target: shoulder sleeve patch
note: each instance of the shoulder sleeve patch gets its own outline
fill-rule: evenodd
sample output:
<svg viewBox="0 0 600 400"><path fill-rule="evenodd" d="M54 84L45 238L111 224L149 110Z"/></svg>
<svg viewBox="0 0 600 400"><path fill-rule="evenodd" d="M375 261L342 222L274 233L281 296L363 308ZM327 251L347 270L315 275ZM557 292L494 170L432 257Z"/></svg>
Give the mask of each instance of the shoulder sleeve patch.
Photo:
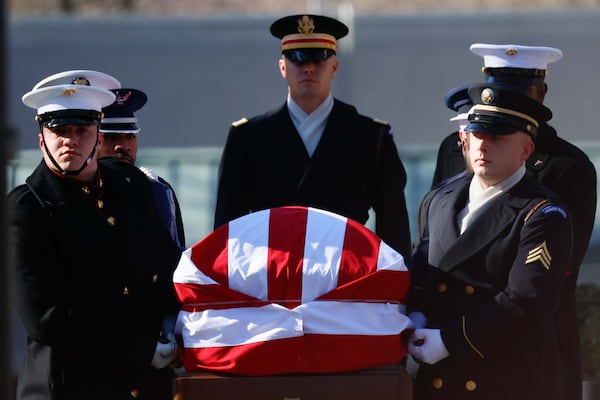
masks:
<svg viewBox="0 0 600 400"><path fill-rule="evenodd" d="M563 218L567 219L567 212L563 207L556 205L551 204L542 208L542 213L546 215L556 213L560 214Z"/></svg>
<svg viewBox="0 0 600 400"><path fill-rule="evenodd" d="M234 127L238 127L248 122L249 120L245 117L244 117L239 120L232 123L233 128Z"/></svg>

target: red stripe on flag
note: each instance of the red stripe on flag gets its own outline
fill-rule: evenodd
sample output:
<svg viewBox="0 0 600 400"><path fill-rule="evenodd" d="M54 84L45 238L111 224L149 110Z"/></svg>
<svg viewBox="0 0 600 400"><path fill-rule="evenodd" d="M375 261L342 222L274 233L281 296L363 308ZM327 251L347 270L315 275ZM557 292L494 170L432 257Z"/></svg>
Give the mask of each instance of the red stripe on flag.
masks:
<svg viewBox="0 0 600 400"><path fill-rule="evenodd" d="M243 307L260 307L269 303L228 288L224 286L212 284L208 285L202 285L187 283L176 283L175 288L179 301L183 304L181 309L189 312L198 311L203 311L209 309L225 309Z"/></svg>
<svg viewBox="0 0 600 400"><path fill-rule="evenodd" d="M396 364L405 356L407 350L399 335L377 336L349 335L325 335L312 334L304 336L243 345L202 348L183 348L184 369L188 371L211 370L253 376L275 375L285 373L325 373L358 370L389 364Z"/></svg>
<svg viewBox="0 0 600 400"><path fill-rule="evenodd" d="M279 300L298 300L279 303L283 306L291 309L301 304L302 291L303 261L308 210L303 207L285 207L271 210L269 224L268 286L268 298L274 301Z"/></svg>
<svg viewBox="0 0 600 400"><path fill-rule="evenodd" d="M312 334L305 336L307 342L308 354L308 371L321 372L336 372L366 369L381 365L398 363L406 355L407 349L399 335L376 336L356 335L326 335Z"/></svg>
<svg viewBox="0 0 600 400"><path fill-rule="evenodd" d="M234 372L238 374L253 376L269 375L285 373L302 372L307 371L307 360L303 356L307 353L305 340L302 336L293 338L282 339L236 346L229 346L205 348L184 348L183 355L184 367L186 371L195 371L204 369L214 371Z"/></svg>
<svg viewBox="0 0 600 400"><path fill-rule="evenodd" d="M410 273L406 271L381 270L367 276L363 276L320 296L317 300L364 301L370 301L386 303L390 303L399 302L405 305L410 281Z"/></svg>
<svg viewBox="0 0 600 400"><path fill-rule="evenodd" d="M192 246L192 250L191 259L195 266L207 276L219 283L228 287L228 246L229 224L225 224L213 232L206 238L198 242Z"/></svg>
<svg viewBox="0 0 600 400"><path fill-rule="evenodd" d="M374 234L372 234L361 225L354 221L348 218L346 226L343 249L340 264L338 280L338 287L347 283L376 271L377 269L378 256L381 239Z"/></svg>

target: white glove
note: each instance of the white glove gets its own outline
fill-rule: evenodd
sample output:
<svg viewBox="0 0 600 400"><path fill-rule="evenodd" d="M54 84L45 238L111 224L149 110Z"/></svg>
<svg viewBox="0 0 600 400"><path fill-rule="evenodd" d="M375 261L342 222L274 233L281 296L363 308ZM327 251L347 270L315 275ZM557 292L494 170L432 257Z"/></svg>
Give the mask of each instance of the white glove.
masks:
<svg viewBox="0 0 600 400"><path fill-rule="evenodd" d="M419 329L424 328L427 324L427 319L425 315L422 312L418 311L413 311L408 314L408 318L411 320L414 329Z"/></svg>
<svg viewBox="0 0 600 400"><path fill-rule="evenodd" d="M178 355L177 347L177 343L175 337L172 333L167 336L168 342L163 344L161 341L157 341L155 352L152 359L151 364L154 368L161 369L166 367L172 363L176 359Z"/></svg>
<svg viewBox="0 0 600 400"><path fill-rule="evenodd" d="M439 329L416 329L410 338L408 348L410 354L415 358L428 364L434 364L443 359L449 356L449 354L445 346L441 337L441 333Z"/></svg>

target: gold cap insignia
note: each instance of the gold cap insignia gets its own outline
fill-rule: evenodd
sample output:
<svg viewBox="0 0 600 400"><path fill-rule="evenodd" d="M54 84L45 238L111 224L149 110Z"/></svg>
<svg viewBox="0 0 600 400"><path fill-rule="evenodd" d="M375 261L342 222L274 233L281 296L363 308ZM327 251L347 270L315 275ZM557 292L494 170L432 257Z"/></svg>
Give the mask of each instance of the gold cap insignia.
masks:
<svg viewBox="0 0 600 400"><path fill-rule="evenodd" d="M88 79L82 76L81 77L77 77L73 79L71 83L74 84L79 85L83 85L90 86L90 83Z"/></svg>
<svg viewBox="0 0 600 400"><path fill-rule="evenodd" d="M314 23L314 19L306 15L305 14L302 18L297 20L298 24L298 32L302 34L312 34L314 31L315 27Z"/></svg>
<svg viewBox="0 0 600 400"><path fill-rule="evenodd" d="M486 88L481 92L481 96L480 96L482 103L488 105L492 103L495 99L495 92L490 88Z"/></svg>
<svg viewBox="0 0 600 400"><path fill-rule="evenodd" d="M529 251L527 257L525 264L529 264L538 261L548 270L549 270L552 258L547 246L545 240L543 243Z"/></svg>
<svg viewBox="0 0 600 400"><path fill-rule="evenodd" d="M63 95L68 96L69 96L73 95L76 91L76 90L72 88L68 88L63 91Z"/></svg>
<svg viewBox="0 0 600 400"><path fill-rule="evenodd" d="M507 49L505 53L508 56L514 56L518 54L518 50L510 48L511 49Z"/></svg>

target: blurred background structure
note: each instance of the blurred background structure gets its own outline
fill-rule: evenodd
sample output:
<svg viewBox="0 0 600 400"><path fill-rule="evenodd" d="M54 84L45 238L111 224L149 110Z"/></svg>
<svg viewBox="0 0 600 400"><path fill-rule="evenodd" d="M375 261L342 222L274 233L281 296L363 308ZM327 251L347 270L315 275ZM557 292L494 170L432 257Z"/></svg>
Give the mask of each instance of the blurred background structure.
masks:
<svg viewBox="0 0 600 400"><path fill-rule="evenodd" d="M397 144L408 173L407 201L414 231L417 206L431 183L438 143L456 127L448 119L454 114L444 107L443 95L457 85L483 80L481 58L470 53L468 47L473 42L508 43L559 47L565 54L562 60L549 66L547 104L555 113L551 123L562 137L583 147L600 172L600 145L598 124L600 83L597 72L600 61L600 0L150 0L7 0L6 87L7 125L14 128L15 135L5 140L8 149L7 190L24 181L41 159L37 144L34 112L23 105L20 99L41 78L66 69L96 69L116 76L124 86L141 88L150 96L147 105L137 113L140 124L138 165L150 166L173 184L181 204L189 246L211 231L217 167L230 123L244 116L249 117L284 103L286 84L278 72L279 44L267 31L271 22L282 15L311 12L337 17L350 26L350 35L339 42L341 68L334 82L333 95L357 106L360 112L391 122ZM600 288L600 230L597 223L586 261L581 271L580 314L585 360L584 370L588 381L600 381ZM17 354L13 367L17 368L22 332L15 318L13 341Z"/></svg>

